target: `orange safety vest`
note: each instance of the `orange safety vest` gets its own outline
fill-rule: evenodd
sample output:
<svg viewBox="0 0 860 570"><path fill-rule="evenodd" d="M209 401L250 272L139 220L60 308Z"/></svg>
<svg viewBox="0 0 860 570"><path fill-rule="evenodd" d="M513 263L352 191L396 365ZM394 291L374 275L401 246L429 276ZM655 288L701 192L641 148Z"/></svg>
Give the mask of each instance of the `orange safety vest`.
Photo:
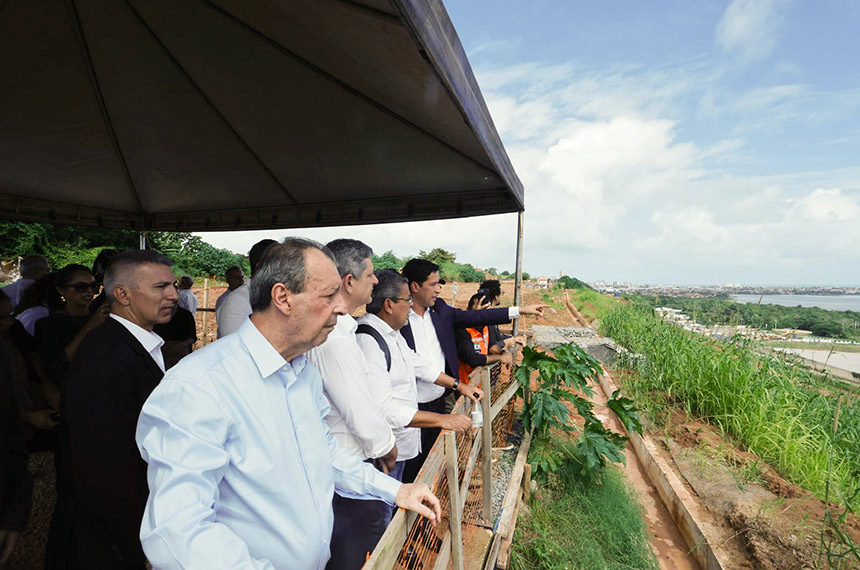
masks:
<svg viewBox="0 0 860 570"><path fill-rule="evenodd" d="M473 345L475 351L484 355L488 355L489 340L488 327L485 326L481 331L474 328L469 328L465 329L470 335ZM459 365L459 378L462 383L469 384L469 376L474 368L460 360Z"/></svg>

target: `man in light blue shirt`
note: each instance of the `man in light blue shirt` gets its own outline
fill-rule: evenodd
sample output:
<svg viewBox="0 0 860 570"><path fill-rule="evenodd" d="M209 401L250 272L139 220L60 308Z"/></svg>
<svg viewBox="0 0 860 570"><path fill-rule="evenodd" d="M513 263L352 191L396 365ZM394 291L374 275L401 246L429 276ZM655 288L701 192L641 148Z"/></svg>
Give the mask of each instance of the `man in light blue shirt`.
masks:
<svg viewBox="0 0 860 570"><path fill-rule="evenodd" d="M441 515L438 501L425 485L402 485L342 448L330 434L323 420L329 408L318 372L303 354L323 342L346 307L338 291L342 283L329 251L318 243L290 237L267 251L249 288L253 314L232 334L183 359L168 374L144 405L138 424L137 442L148 465L149 498L141 529L142 546L153 568L262 569L322 570L329 559L333 492L352 498L379 499L419 512L436 523Z"/></svg>

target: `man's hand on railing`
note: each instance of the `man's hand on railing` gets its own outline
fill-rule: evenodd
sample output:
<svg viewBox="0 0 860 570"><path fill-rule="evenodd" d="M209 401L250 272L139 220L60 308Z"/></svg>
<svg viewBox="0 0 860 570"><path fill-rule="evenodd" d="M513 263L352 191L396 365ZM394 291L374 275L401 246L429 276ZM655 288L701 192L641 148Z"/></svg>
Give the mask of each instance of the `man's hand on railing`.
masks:
<svg viewBox="0 0 860 570"><path fill-rule="evenodd" d="M482 390L468 384L460 383L456 389L459 393L466 396L471 399L475 402L479 402L483 396Z"/></svg>
<svg viewBox="0 0 860 570"><path fill-rule="evenodd" d="M515 337L510 337L504 340L505 345L505 349L509 349L515 345L515 344L519 344L521 346L526 346L526 340L524 336L517 336Z"/></svg>
<svg viewBox="0 0 860 570"><path fill-rule="evenodd" d="M424 483L416 484L403 484L398 491L395 498L395 504L400 507L413 511L429 520L433 526L436 526L441 519L441 507L438 499Z"/></svg>
<svg viewBox="0 0 860 570"><path fill-rule="evenodd" d="M461 414L443 414L441 420L441 428L463 433L467 433L472 427L472 423L470 418Z"/></svg>

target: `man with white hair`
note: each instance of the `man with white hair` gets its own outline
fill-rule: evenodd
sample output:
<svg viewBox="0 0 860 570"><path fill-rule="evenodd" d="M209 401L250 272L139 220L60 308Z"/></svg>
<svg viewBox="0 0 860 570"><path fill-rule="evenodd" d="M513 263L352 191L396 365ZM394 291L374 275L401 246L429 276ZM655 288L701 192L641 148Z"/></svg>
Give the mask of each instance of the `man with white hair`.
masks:
<svg viewBox="0 0 860 570"><path fill-rule="evenodd" d="M315 241L290 237L280 244L270 246L260 261L248 292L253 312L234 333L190 355L173 367L145 404L138 423L137 439L142 455L149 464L148 479L151 492L141 528L141 541L153 568L233 568L321 570L329 558L333 522L332 501L335 492L344 497L381 500L414 510L436 523L441 515L438 499L423 485L402 485L343 448L327 429L324 419L329 410L318 371L304 353L323 343L347 308L340 291L342 283L330 251Z"/></svg>

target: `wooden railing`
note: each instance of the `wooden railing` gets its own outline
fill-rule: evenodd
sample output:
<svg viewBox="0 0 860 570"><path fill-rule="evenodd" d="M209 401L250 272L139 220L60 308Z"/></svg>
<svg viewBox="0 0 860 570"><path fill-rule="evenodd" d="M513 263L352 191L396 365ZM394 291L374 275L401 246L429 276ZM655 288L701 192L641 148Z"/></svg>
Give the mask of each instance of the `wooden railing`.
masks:
<svg viewBox="0 0 860 570"><path fill-rule="evenodd" d="M519 496L519 488L525 468L525 458L530 440L529 434L525 434L498 520L492 521L492 446L494 426L498 425L502 411L510 404L517 390L517 383L513 380L510 367L505 368L506 378L502 378L501 367L494 365L476 369L471 376L473 383L477 381L485 396L480 403L483 415L483 426L463 435L447 430L443 431L431 450L415 481L427 484L436 494L443 506L443 520L447 518L447 527L434 530L425 519L420 519L413 513L399 509L365 565L365 570L389 570L399 568L445 569L450 563L453 570L464 570L467 556L474 553L464 551L464 528L479 527L496 530L482 547L480 567L494 568L497 556L505 551L505 540L511 538ZM476 513L471 513L467 522L464 517L470 490L475 494L477 484L473 485L473 476L480 472L481 501ZM453 412L469 415L474 407L470 399L460 397ZM507 385L492 399L491 379L494 374Z"/></svg>

